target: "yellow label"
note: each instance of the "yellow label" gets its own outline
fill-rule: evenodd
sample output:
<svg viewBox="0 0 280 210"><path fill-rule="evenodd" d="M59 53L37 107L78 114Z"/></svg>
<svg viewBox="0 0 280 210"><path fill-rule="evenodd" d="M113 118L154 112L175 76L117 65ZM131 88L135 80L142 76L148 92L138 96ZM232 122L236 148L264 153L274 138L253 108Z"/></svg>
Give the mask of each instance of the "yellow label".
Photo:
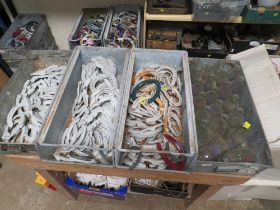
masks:
<svg viewBox="0 0 280 210"><path fill-rule="evenodd" d="M209 57L211 57L211 54L206 55Z"/></svg>
<svg viewBox="0 0 280 210"><path fill-rule="evenodd" d="M142 105L146 104L145 103L146 98L144 96L140 96L142 97L139 97L140 103Z"/></svg>
<svg viewBox="0 0 280 210"><path fill-rule="evenodd" d="M170 88L171 87L164 85L166 86L163 86L162 90L164 91L168 91Z"/></svg>
<svg viewBox="0 0 280 210"><path fill-rule="evenodd" d="M273 15L276 17L277 16L279 16L279 13L274 13Z"/></svg>
<svg viewBox="0 0 280 210"><path fill-rule="evenodd" d="M209 12L206 12L203 14L208 15L209 15Z"/></svg>
<svg viewBox="0 0 280 210"><path fill-rule="evenodd" d="M251 126L251 124L247 121L245 121L243 125L243 128L249 129Z"/></svg>
<svg viewBox="0 0 280 210"><path fill-rule="evenodd" d="M143 96L139 97L140 102L141 101L144 101L146 99L144 98L146 97Z"/></svg>
<svg viewBox="0 0 280 210"><path fill-rule="evenodd" d="M160 12L165 12L165 10L164 9L160 9Z"/></svg>

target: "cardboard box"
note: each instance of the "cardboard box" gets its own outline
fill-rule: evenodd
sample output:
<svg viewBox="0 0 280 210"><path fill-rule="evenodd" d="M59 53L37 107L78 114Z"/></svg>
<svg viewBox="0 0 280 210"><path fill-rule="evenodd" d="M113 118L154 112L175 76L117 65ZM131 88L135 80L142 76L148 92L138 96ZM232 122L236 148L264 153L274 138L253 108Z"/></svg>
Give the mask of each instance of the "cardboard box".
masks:
<svg viewBox="0 0 280 210"><path fill-rule="evenodd" d="M147 42L146 47L152 49L163 49L163 41L161 40L147 40Z"/></svg>
<svg viewBox="0 0 280 210"><path fill-rule="evenodd" d="M165 30L149 29L147 35L147 39L152 40L158 39L161 40L177 40L177 31L173 30Z"/></svg>
<svg viewBox="0 0 280 210"><path fill-rule="evenodd" d="M175 41L164 40L163 45L163 49L172 50L176 50L177 46L177 42Z"/></svg>

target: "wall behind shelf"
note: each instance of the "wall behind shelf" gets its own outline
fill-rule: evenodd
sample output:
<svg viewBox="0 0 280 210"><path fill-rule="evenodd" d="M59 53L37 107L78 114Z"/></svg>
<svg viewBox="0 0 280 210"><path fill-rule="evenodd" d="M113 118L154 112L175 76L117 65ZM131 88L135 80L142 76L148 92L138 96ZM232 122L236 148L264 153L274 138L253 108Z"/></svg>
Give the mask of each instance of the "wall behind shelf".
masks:
<svg viewBox="0 0 280 210"><path fill-rule="evenodd" d="M144 5L144 0L91 0L12 0L19 14L20 13L42 13L47 15L47 19L52 32L55 38L57 44L59 48L65 50L69 49L68 40L69 35L80 14L82 8L88 8L107 7L114 4L133 4Z"/></svg>

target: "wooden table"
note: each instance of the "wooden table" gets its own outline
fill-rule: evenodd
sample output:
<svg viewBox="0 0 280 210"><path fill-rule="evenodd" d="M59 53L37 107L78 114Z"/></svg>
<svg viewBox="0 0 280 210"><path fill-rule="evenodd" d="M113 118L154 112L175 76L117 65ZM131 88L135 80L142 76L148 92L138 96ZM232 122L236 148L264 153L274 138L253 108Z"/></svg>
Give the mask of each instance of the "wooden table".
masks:
<svg viewBox="0 0 280 210"><path fill-rule="evenodd" d="M188 207L199 202L205 201L224 186L243 184L251 178L250 176L231 175L214 173L198 172L191 172L191 173L176 171L161 171L142 169L138 169L130 170L126 168L106 167L102 166L74 164L59 162L48 162L41 160L38 155L32 154L9 154L5 157L23 166L39 171L48 181L50 183L56 187L59 192L76 199L78 195L65 186L64 183L65 176L62 172L78 172L125 177L134 178L143 178L167 181L179 182L198 185L192 193L192 197L188 199L186 203Z"/></svg>
<svg viewBox="0 0 280 210"><path fill-rule="evenodd" d="M55 186L59 192L64 194L73 198L77 198L78 194L72 192L69 188L64 185L65 176L63 172L76 172L97 174L104 175L118 176L132 178L142 178L166 181L180 182L189 184L189 186L198 185L192 192L192 197L188 199L188 205L201 201L207 200L207 199L224 186L242 184L252 178L248 176L230 175L213 173L193 172L192 173L176 171L162 171L143 169L136 169L130 170L124 167L120 168L89 165L74 164L59 162L48 162L40 160L39 156L35 154L25 153L15 154L6 154L6 157L21 165L38 171L47 179L49 183ZM10 93L13 93L16 97L15 89L16 85L20 91L22 86L19 82L20 79L24 80L22 75L18 74L16 78L14 75L10 88L9 96L5 97L5 101L14 100ZM6 122L6 115L2 108L2 112L2 122ZM28 74L25 69L24 73Z"/></svg>

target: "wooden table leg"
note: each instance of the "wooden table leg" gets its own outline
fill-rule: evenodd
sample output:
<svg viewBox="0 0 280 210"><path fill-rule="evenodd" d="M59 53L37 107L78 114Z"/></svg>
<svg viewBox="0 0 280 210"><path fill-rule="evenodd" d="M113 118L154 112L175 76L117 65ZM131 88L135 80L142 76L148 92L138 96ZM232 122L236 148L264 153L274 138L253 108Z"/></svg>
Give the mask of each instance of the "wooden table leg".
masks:
<svg viewBox="0 0 280 210"><path fill-rule="evenodd" d="M142 48L146 48L146 37L147 23L146 17L147 7L147 0L145 0L144 7L144 11L143 26L143 35L142 42L143 42L142 44Z"/></svg>
<svg viewBox="0 0 280 210"><path fill-rule="evenodd" d="M187 209L191 207L192 206L197 205L201 203L205 202L213 195L223 187L224 186L218 185L211 185L213 186L205 185L198 185L193 189L191 198L185 200L185 208Z"/></svg>
<svg viewBox="0 0 280 210"><path fill-rule="evenodd" d="M64 183L65 179L65 175L62 173L64 172L46 170L37 170L49 183L56 187L57 191L62 194L72 199L77 199L78 197L78 193L76 193L70 190Z"/></svg>

